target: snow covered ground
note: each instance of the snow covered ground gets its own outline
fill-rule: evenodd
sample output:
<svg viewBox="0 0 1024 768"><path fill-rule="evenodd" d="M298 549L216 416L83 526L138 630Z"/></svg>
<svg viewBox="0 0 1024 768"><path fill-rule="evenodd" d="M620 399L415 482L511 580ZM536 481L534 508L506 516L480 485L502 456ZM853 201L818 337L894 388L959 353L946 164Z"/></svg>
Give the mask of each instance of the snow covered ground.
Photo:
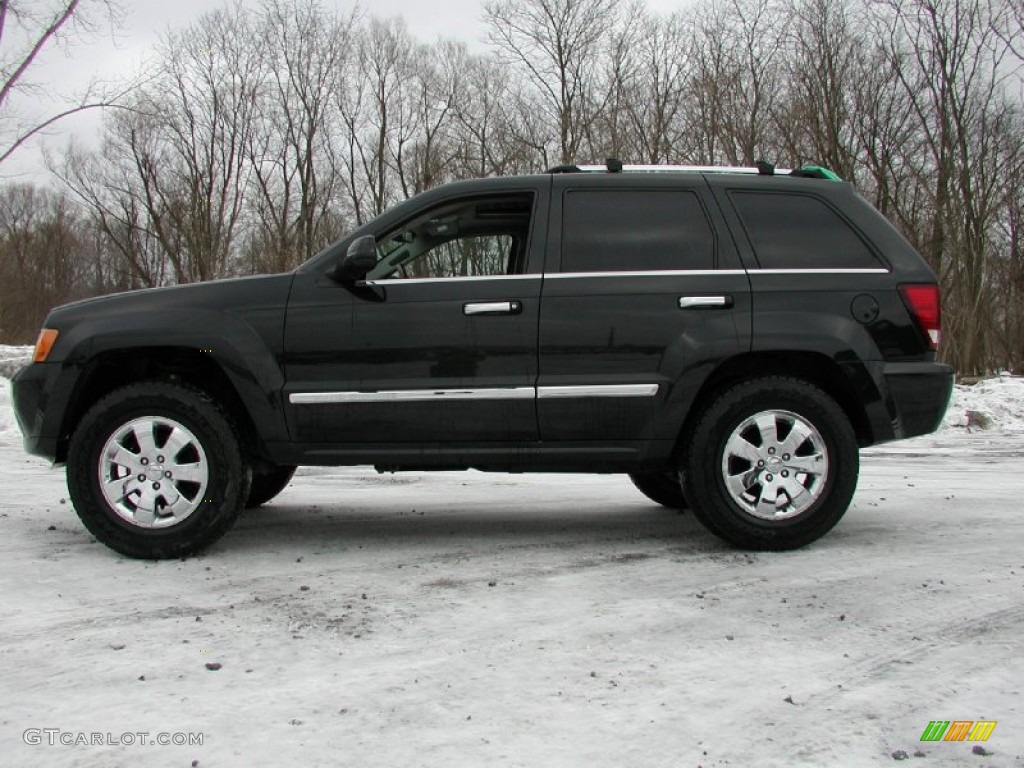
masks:
<svg viewBox="0 0 1024 768"><path fill-rule="evenodd" d="M372 470L302 468L287 491L266 507L246 514L233 531L205 555L184 561L145 563L121 558L93 541L69 508L62 473L23 453L10 411L8 383L0 379L0 697L0 764L44 766L469 766L878 766L906 757L912 766L1024 766L1024 514L1024 380L1006 377L959 389L939 434L864 451L860 485L850 512L833 532L806 550L775 555L728 550L690 518L648 503L622 476L491 476L478 473L376 475ZM922 743L919 738L931 720L997 720L989 741ZM202 734L203 745L150 745L158 734ZM966 429L968 410L987 413L989 429ZM104 743L61 745L95 735ZM50 739L25 732L58 728Z"/></svg>
<svg viewBox="0 0 1024 768"><path fill-rule="evenodd" d="M5 377L9 378L14 375L19 368L27 364L31 359L33 348L26 346L22 346L0 345L0 377Z"/></svg>

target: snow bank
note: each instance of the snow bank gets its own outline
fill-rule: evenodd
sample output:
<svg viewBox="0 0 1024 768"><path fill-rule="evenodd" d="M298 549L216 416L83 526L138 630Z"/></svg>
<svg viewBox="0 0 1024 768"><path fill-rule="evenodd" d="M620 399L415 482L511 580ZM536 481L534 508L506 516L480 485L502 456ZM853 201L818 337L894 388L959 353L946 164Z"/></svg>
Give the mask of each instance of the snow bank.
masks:
<svg viewBox="0 0 1024 768"><path fill-rule="evenodd" d="M1002 373L997 377L983 380L973 385L956 385L940 431L949 432L958 429L987 429L1005 432L1024 432L1024 377L1014 376L1008 373Z"/></svg>
<svg viewBox="0 0 1024 768"><path fill-rule="evenodd" d="M0 445L12 445L21 443L21 435L17 425L11 403L9 378L30 361L34 348L30 346L20 346L0 345Z"/></svg>
<svg viewBox="0 0 1024 768"><path fill-rule="evenodd" d="M10 391L10 382L0 375L0 445L7 445L20 440L20 436L11 404Z"/></svg>
<svg viewBox="0 0 1024 768"><path fill-rule="evenodd" d="M28 364L31 359L34 348L31 346L20 346L0 345L0 377L9 378L13 376L21 367Z"/></svg>

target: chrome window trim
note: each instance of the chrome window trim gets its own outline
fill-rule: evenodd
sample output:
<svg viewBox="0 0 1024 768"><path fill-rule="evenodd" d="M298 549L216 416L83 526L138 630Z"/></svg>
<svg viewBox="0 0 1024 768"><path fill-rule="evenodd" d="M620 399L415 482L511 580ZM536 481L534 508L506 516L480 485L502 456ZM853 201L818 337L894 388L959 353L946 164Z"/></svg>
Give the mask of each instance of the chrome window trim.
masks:
<svg viewBox="0 0 1024 768"><path fill-rule="evenodd" d="M735 276L747 274L773 275L826 274L889 274L890 270L883 268L780 268L776 269L761 269L739 270L733 269L711 270L669 270L647 271L619 271L554 273L546 274L544 279L608 278L639 277L660 277L683 276L699 277L706 276Z"/></svg>
<svg viewBox="0 0 1024 768"><path fill-rule="evenodd" d="M779 268L777 269L753 269L748 271L752 274L781 274L785 275L796 274L888 274L890 270L883 268L824 268L820 269L808 268Z"/></svg>
<svg viewBox="0 0 1024 768"><path fill-rule="evenodd" d="M449 277L405 278L387 278L364 281L362 285L373 286L381 286L411 284L460 282L475 282L487 280L502 280L506 281L523 280L538 280L542 278L542 274L536 273L529 274L503 275L478 275Z"/></svg>
<svg viewBox="0 0 1024 768"><path fill-rule="evenodd" d="M613 278L636 277L663 277L684 276L693 277L716 276L737 276L747 274L774 275L824 274L889 274L890 270L883 268L786 268L758 269L745 270L740 269L617 271L555 273L535 273L519 275L494 275L424 278L395 278L366 281L362 284L369 286L408 285L413 284L463 282L475 282L489 280L515 281L520 280L560 279Z"/></svg>
<svg viewBox="0 0 1024 768"><path fill-rule="evenodd" d="M659 388L659 384L621 384L617 385L578 385L556 386L538 386L538 399L572 398L585 397L651 397L657 395Z"/></svg>

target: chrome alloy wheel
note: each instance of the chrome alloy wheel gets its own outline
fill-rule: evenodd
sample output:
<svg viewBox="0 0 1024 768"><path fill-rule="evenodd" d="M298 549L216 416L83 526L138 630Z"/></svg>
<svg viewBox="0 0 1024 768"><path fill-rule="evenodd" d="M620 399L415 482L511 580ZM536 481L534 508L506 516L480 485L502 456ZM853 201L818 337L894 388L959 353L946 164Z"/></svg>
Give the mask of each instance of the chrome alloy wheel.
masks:
<svg viewBox="0 0 1024 768"><path fill-rule="evenodd" d="M201 504L208 485L210 468L205 452L197 437L181 423L167 417L147 416L132 420L115 430L103 446L98 467L100 489L107 504L122 519L140 528L164 528L178 524L190 516Z"/></svg>
<svg viewBox="0 0 1024 768"><path fill-rule="evenodd" d="M787 410L768 410L752 415L739 424L726 441L721 468L723 479L733 501L756 518L772 521L784 520L797 516L822 495L829 470L828 454L823 438L817 429L801 416Z"/></svg>

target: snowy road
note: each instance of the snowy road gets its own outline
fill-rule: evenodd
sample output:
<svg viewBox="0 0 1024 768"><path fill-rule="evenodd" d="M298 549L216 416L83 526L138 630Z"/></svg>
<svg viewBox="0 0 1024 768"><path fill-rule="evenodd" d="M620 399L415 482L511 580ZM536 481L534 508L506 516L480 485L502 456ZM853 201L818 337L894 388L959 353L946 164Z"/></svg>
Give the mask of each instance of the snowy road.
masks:
<svg viewBox="0 0 1024 768"><path fill-rule="evenodd" d="M208 554L185 561L146 563L123 559L90 539L67 504L62 473L22 454L17 434L0 430L0 581L3 597L0 631L0 764L15 766L347 766L867 766L891 764L902 749L912 766L1024 766L1024 513L1024 434L946 433L866 452L855 504L837 528L817 544L792 554L748 554L727 549L690 518L652 505L622 477L488 475L468 473L379 476L367 470L301 470L290 488L266 508L251 512ZM931 720L997 720L988 742L920 742ZM143 744L52 745L26 745L25 729L59 729L67 740L149 732ZM159 732L202 734L202 746L149 745Z"/></svg>
<svg viewBox="0 0 1024 768"><path fill-rule="evenodd" d="M263 765L869 765L890 762L892 751L924 749L923 765L1024 764L1022 628L1024 624L1024 527L1020 439L978 438L949 455L935 439L867 456L856 503L840 527L813 548L790 554L746 554L727 550L685 517L651 506L622 478L490 476L467 474L379 477L367 471L305 471L275 504L251 514L205 558L155 564L126 561L92 542L65 504L61 476L5 447L2 453L4 618L0 635L0 671L5 703L0 738L14 765ZM202 731L203 747L27 746L21 732L32 727L78 732ZM924 725L934 719L998 720L983 759L966 743L919 744Z"/></svg>

